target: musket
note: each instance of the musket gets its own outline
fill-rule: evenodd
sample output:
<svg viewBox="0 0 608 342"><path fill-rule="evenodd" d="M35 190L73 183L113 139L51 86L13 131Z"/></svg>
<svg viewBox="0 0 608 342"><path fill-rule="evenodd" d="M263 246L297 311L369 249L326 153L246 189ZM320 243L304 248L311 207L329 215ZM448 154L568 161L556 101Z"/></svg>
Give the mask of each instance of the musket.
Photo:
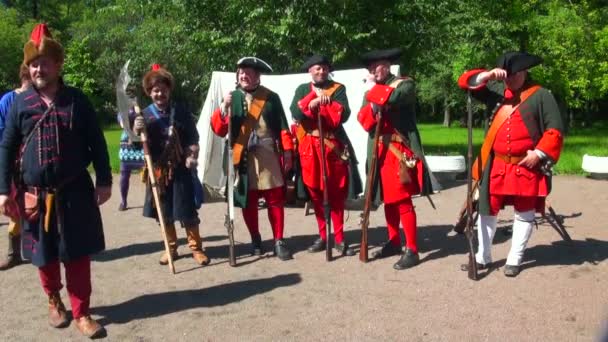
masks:
<svg viewBox="0 0 608 342"><path fill-rule="evenodd" d="M141 141L144 152L144 159L148 175L159 222L161 228L161 232L166 252L168 256L168 264L172 273L175 274L175 269L166 231L165 217L163 213L163 208L160 200L159 187L154 171L152 159L150 153L145 126L139 137L131 130L128 115L129 108L133 108L137 116L143 116L140 108L135 97L128 95L126 89L130 79L128 72L128 68L130 61L129 59L122 68L117 81L116 90L119 113L123 122L124 127L131 141Z"/></svg>
<svg viewBox="0 0 608 342"><path fill-rule="evenodd" d="M321 168L322 180L324 188L323 191L323 202L324 214L326 225L326 261L332 261L331 234L332 231L328 190L327 172L327 168L325 152L325 136L323 126L322 117L317 109L317 123L319 131L319 136L321 163L322 164Z"/></svg>
<svg viewBox="0 0 608 342"><path fill-rule="evenodd" d="M225 216L225 226L227 230L229 242L229 265L233 267L237 266L235 253L234 230L234 182L235 180L233 159L232 136L232 123L231 108L229 105L227 114L228 118L228 132L226 142L227 147L226 170L227 177L226 190L225 192L227 201L227 212Z"/></svg>
<svg viewBox="0 0 608 342"><path fill-rule="evenodd" d="M361 227L361 240L359 258L361 262L368 262L368 235L369 217L372 204L374 178L375 178L378 153L378 145L383 116L380 109L377 114L377 119L372 148L372 156L367 176L365 191L365 199L363 212L361 215L361 219L360 223Z"/></svg>
<svg viewBox="0 0 608 342"><path fill-rule="evenodd" d="M473 229L474 222L472 218L473 214L473 204L472 189L473 185L472 172L473 150L472 123L472 108L471 91L469 90L467 94L467 117L468 139L467 161L468 165L467 176L467 205L466 209L467 219L465 233L469 247L468 264L468 277L472 280L478 280L478 275L477 264L475 259L475 255L473 241Z"/></svg>
<svg viewBox="0 0 608 342"><path fill-rule="evenodd" d="M467 198L462 205L457 217L456 223L454 224L453 229L457 234L463 234L466 228L468 213L467 209L468 207L469 197L472 201L473 212L474 216L473 219L475 219L475 215L476 211L477 201L474 197L475 193L478 188L478 183L475 179L473 182L471 191L469 193Z"/></svg>

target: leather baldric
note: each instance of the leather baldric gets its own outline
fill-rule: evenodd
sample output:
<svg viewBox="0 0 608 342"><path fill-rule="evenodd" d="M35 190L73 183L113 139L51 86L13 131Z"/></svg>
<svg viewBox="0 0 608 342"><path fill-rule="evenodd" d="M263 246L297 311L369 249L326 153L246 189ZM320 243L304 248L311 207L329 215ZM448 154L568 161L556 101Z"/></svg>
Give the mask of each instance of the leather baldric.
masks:
<svg viewBox="0 0 608 342"><path fill-rule="evenodd" d="M249 138L259 119L270 92L267 88L261 86L253 93L253 99L250 105L245 118L239 129L239 133L233 147L233 164L237 165L240 163L244 149L248 142Z"/></svg>
<svg viewBox="0 0 608 342"><path fill-rule="evenodd" d="M510 115L516 111L520 105L526 101L529 97L537 91L540 87L539 85L535 85L521 92L520 97L520 101L516 106L502 105L494 116L494 118L482 145L481 152L476 159L473 165L472 174L473 179L479 180L488 160L496 137L501 127Z"/></svg>

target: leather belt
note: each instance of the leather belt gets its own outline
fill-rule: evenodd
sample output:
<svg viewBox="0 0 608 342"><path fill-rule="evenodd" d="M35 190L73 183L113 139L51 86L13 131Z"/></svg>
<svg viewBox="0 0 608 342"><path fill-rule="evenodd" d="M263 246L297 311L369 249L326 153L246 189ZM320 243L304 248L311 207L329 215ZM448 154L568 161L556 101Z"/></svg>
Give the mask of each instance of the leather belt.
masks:
<svg viewBox="0 0 608 342"><path fill-rule="evenodd" d="M499 154L500 153L495 153L494 158L500 159L504 161L505 163L510 164L517 164L527 156L525 155L520 155L516 156Z"/></svg>
<svg viewBox="0 0 608 342"><path fill-rule="evenodd" d="M403 143L407 146L409 146L409 141L405 140L398 134L392 133L394 134L383 134L381 137L380 141L384 144L391 142Z"/></svg>
<svg viewBox="0 0 608 342"><path fill-rule="evenodd" d="M309 135L315 137L319 137L320 135L320 131L317 129L313 129L306 133ZM326 134L324 134L326 139L337 139L337 138L333 132L323 132Z"/></svg>

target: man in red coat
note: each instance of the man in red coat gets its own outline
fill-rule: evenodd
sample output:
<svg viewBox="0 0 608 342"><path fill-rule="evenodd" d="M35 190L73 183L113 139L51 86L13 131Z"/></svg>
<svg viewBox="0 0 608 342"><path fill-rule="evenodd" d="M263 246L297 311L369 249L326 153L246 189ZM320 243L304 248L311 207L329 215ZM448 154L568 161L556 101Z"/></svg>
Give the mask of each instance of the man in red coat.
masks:
<svg viewBox="0 0 608 342"><path fill-rule="evenodd" d="M417 218L411 197L417 194L426 195L432 192L431 184L423 154L419 133L416 124L415 102L416 102L414 81L409 77L401 78L391 74L390 69L391 62L396 61L402 53L400 49L371 51L361 57L369 72L367 80L370 87L364 98L363 104L358 114L358 119L365 130L369 132L368 166L373 148L377 148L378 163L374 185L374 193L380 188L383 200L388 233L388 240L379 251L373 254L373 258L381 258L401 254L401 244L399 232L399 223L403 224L406 240L406 251L393 267L398 270L410 268L419 263L417 239ZM378 122L378 112L382 112L382 119L378 146L373 146L375 128Z"/></svg>
<svg viewBox="0 0 608 342"><path fill-rule="evenodd" d="M508 52L499 57L496 68L489 71L478 69L465 72L459 79L459 86L463 89L471 91L472 96L494 109L492 116L492 122L483 144L481 153L473 166L473 176L479 183L479 209L478 232L479 248L476 258L480 270L486 268L492 263L491 252L492 241L496 230L497 214L506 205L513 205L515 209L511 250L507 258L504 272L506 276L514 277L518 275L525 248L532 233L535 211L543 212L545 199L550 190L550 168L559 158L563 144L563 125L559 109L553 95L547 90L531 82L528 78L528 69L542 63L542 58L523 52Z"/></svg>
<svg viewBox="0 0 608 342"><path fill-rule="evenodd" d="M318 116L321 116L321 121L324 137L327 184L328 197L335 236L335 247L340 254L351 256L355 253L344 240L344 208L350 187L351 197L355 198L361 188L358 174L349 178L349 167L356 169L356 161L353 153L349 152L350 142L342 124L348 120L350 113L345 86L329 79L329 74L333 69L330 61L327 57L319 55L313 55L304 64L302 68L311 75L312 81L302 84L297 88L290 108L294 121L298 122L296 133L301 171L301 180L306 187L308 196L312 200L319 230L320 237L307 250L312 253L325 250L327 238L327 224L323 204L323 200L325 185L322 179L322 171L320 130L318 124Z"/></svg>

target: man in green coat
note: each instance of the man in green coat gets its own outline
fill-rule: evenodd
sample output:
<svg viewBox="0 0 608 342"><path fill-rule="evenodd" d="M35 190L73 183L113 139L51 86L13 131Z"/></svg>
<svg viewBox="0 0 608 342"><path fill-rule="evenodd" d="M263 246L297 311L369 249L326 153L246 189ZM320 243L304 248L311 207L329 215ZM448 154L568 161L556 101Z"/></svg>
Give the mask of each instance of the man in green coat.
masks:
<svg viewBox="0 0 608 342"><path fill-rule="evenodd" d="M358 114L358 119L365 130L369 132L368 153L368 168L373 149L377 148L377 167L373 190L375 196L380 187L387 222L388 240L381 249L372 255L375 259L401 254L401 244L399 232L399 223L403 224L406 240L406 250L398 262L394 264L394 268L400 270L412 267L419 263L417 240L417 219L411 196L419 194L424 196L433 192L416 124L415 102L416 102L414 81L408 77L400 78L390 73L391 62L397 61L401 54L401 49L388 49L369 52L360 57L370 73L366 79L370 90L365 94L362 106ZM373 146L375 130L378 121L378 113L382 113L379 134L378 146Z"/></svg>
<svg viewBox="0 0 608 342"><path fill-rule="evenodd" d="M237 176L234 194L234 202L236 206L243 208L243 216L252 239L252 253L259 256L263 253L261 236L258 225L258 200L261 196L266 200L269 218L273 232L275 254L282 260L290 260L292 256L283 239L284 221L285 187L284 174L292 168L293 160L293 142L281 101L278 95L260 84L260 73L265 72L272 72L272 68L264 61L255 57L243 57L237 63L237 89L226 95L220 107L215 110L211 118L211 127L215 134L222 137L230 133L233 144L233 161ZM231 124L231 132L228 132L229 119Z"/></svg>

